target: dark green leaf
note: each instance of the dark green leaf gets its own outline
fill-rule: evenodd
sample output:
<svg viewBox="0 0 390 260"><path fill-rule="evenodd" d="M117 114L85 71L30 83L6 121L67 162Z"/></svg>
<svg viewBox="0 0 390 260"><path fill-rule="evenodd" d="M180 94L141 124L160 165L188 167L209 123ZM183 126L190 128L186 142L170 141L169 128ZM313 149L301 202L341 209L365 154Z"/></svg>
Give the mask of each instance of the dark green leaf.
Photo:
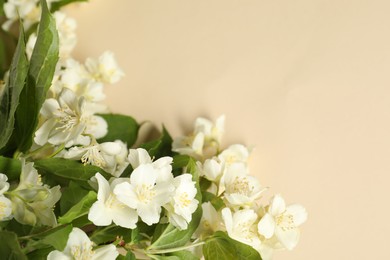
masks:
<svg viewBox="0 0 390 260"><path fill-rule="evenodd" d="M14 159L0 156L0 173L7 175L9 181L11 181L19 178L20 177L21 169L21 161L17 159Z"/></svg>
<svg viewBox="0 0 390 260"><path fill-rule="evenodd" d="M60 211L62 215L66 213L70 208L78 202L79 202L81 198L87 195L88 191L88 190L81 187L78 183L74 181L69 181L69 186L65 188L62 194L60 202Z"/></svg>
<svg viewBox="0 0 390 260"><path fill-rule="evenodd" d="M187 166L191 158L187 155L175 155L173 158L173 162L172 167L174 170L183 168Z"/></svg>
<svg viewBox="0 0 390 260"><path fill-rule="evenodd" d="M0 122L2 122L0 125L0 150L6 145L12 134L14 129L15 118L15 114L17 107L19 103L19 97L25 85L26 78L28 69L28 61L25 52L25 43L23 27L21 24L20 29L19 40L12 61L10 69L9 81L5 88L3 93L0 97Z"/></svg>
<svg viewBox="0 0 390 260"><path fill-rule="evenodd" d="M112 142L118 139L126 143L129 148L136 142L138 134L139 126L137 122L131 117L123 115L117 114L103 114L99 116L104 118L108 125L108 134L104 137L98 140L99 143L106 142Z"/></svg>
<svg viewBox="0 0 390 260"><path fill-rule="evenodd" d="M0 0L0 17L4 15L3 7L4 3L4 0Z"/></svg>
<svg viewBox="0 0 390 260"><path fill-rule="evenodd" d="M16 260L23 260L28 258L23 254L18 241L17 236L15 233L7 231L0 231L0 242L1 240L0 247L0 253L1 259Z"/></svg>
<svg viewBox="0 0 390 260"><path fill-rule="evenodd" d="M59 158L51 158L49 159L44 159L36 161L34 165L36 169L38 169L42 174L49 175L54 175L65 179L72 180L80 182L86 182L98 172L109 179L110 175L98 167L90 165L84 165L77 161L70 160Z"/></svg>
<svg viewBox="0 0 390 260"><path fill-rule="evenodd" d="M88 214L90 208L97 198L97 196L96 192L92 191L91 191L85 196L76 204L64 215L59 218L58 221L61 224L65 224L70 223L74 220L80 217Z"/></svg>
<svg viewBox="0 0 390 260"><path fill-rule="evenodd" d="M33 251L27 254L27 258L29 259L40 260L46 260L49 253L55 249L51 246L47 246L47 247L36 250Z"/></svg>
<svg viewBox="0 0 390 260"><path fill-rule="evenodd" d="M90 239L98 245L101 244L109 242L115 241L117 237L122 237L122 239L126 242L130 242L132 239L132 231L131 229L127 229L119 226L113 225L106 227L101 227L95 230L95 232L91 235Z"/></svg>
<svg viewBox="0 0 390 260"><path fill-rule="evenodd" d="M186 167L187 172L193 174L193 179L196 183L197 193L196 198L199 202L197 210L192 214L192 220L189 224L187 230L179 230L171 224L165 225L161 224L157 225L155 234L154 234L151 246L148 248L151 250L156 250L172 248L183 246L190 240L192 235L198 227L202 214L202 209L201 204L202 198L199 186L199 179L196 165L193 159L190 159L188 164Z"/></svg>
<svg viewBox="0 0 390 260"><path fill-rule="evenodd" d="M89 0L59 0L61 1L53 2L51 5L51 11L53 12L57 11L62 7L72 3L79 2L86 2Z"/></svg>
<svg viewBox="0 0 390 260"><path fill-rule="evenodd" d="M72 225L68 225L64 226L60 226L62 227L44 237L42 240L43 243L53 246L56 250L63 251L67 243L67 242L69 235L73 228Z"/></svg>
<svg viewBox="0 0 390 260"><path fill-rule="evenodd" d="M229 260L261 260L260 254L256 250L250 246L237 241L232 239L225 233L221 231L217 231L211 238L209 238L203 246L203 253L206 260L222 259Z"/></svg>
<svg viewBox="0 0 390 260"><path fill-rule="evenodd" d="M200 178L200 187L202 191L206 191L211 185L212 183L211 181L205 178L201 177Z"/></svg>
<svg viewBox="0 0 390 260"><path fill-rule="evenodd" d="M151 141L147 143L140 145L140 147L145 149L146 150L147 150L151 157L159 158L165 156L172 156L172 149L171 151L172 145L172 141L173 141L170 135L165 128L166 127L163 127L163 131L159 139Z"/></svg>
<svg viewBox="0 0 390 260"><path fill-rule="evenodd" d="M51 15L47 7L46 1L41 0L42 12L37 39L32 55L28 72L27 83L20 96L20 103L16 112L16 122L15 126L16 130L16 137L13 139L17 141L19 151L25 152L29 149L32 143L33 134L38 123L38 117L40 109L46 97L47 91L51 84L58 58L59 48L59 39L54 18Z"/></svg>

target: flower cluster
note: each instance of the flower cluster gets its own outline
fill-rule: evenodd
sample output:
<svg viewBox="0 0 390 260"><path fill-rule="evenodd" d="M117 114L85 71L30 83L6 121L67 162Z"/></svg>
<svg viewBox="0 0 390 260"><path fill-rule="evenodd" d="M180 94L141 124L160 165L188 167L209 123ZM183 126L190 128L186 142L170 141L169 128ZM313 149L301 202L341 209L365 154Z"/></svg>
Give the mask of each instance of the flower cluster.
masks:
<svg viewBox="0 0 390 260"><path fill-rule="evenodd" d="M221 143L225 128L225 115L213 122L205 118L196 119L193 132L189 135L172 139L167 130L163 129L160 138L152 140L139 140L138 135L141 126L132 117L111 113L104 103L106 86L116 83L124 76L112 53L107 51L97 58L87 58L83 63L71 56L76 44L76 21L59 10L62 6L75 1L49 0L9 0L0 7L0 21L5 21L1 27L9 36L18 31L16 24L21 23L17 45L9 47L13 60L0 56L0 236L9 237L9 242L0 248L0 254L6 258L10 252L24 259L125 259L230 259L239 253L242 258L271 260L273 252L280 249L293 249L299 241L299 226L307 220L307 211L298 204L287 206L281 195L274 195L269 203L263 201L266 188L249 172L248 161L251 151L245 145L235 144L225 148Z"/></svg>

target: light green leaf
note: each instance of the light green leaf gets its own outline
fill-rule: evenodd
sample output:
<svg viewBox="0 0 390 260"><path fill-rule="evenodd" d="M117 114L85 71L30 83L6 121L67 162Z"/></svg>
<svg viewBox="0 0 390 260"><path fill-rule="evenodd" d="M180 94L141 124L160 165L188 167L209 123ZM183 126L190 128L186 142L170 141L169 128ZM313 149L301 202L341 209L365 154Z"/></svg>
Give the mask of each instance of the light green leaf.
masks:
<svg viewBox="0 0 390 260"><path fill-rule="evenodd" d="M19 178L20 177L21 169L21 161L17 159L8 158L6 157L0 156L0 173L7 175L9 181L11 181Z"/></svg>
<svg viewBox="0 0 390 260"><path fill-rule="evenodd" d="M96 192L92 191L91 191L85 196L76 204L64 215L57 220L61 224L65 224L70 223L74 220L80 217L88 214L90 208L97 198L97 196Z"/></svg>
<svg viewBox="0 0 390 260"><path fill-rule="evenodd" d="M216 210L218 211L226 206L225 205L224 201L221 198L216 196L215 194L205 191L202 192L202 197L203 203L206 202L211 202L211 203Z"/></svg>
<svg viewBox="0 0 390 260"><path fill-rule="evenodd" d="M1 259L7 259L12 260L10 259L17 260L27 260L27 258L23 253L21 249L18 241L17 236L15 233L7 231L0 231L0 242L1 240L0 247L0 253Z"/></svg>
<svg viewBox="0 0 390 260"><path fill-rule="evenodd" d="M88 2L88 0L61 0L59 1L53 2L51 5L51 10L54 14L55 11L57 11L64 6L65 6L72 3L79 2Z"/></svg>
<svg viewBox="0 0 390 260"><path fill-rule="evenodd" d="M3 93L0 97L0 122L2 122L0 125L0 150L6 145L12 134L14 129L15 118L15 114L17 107L19 103L19 97L25 85L26 78L28 69L28 61L25 52L25 43L23 27L21 24L20 29L19 40L12 60L10 70L9 81L5 88Z"/></svg>
<svg viewBox="0 0 390 260"><path fill-rule="evenodd" d="M62 226L44 237L42 240L43 243L53 246L56 250L63 251L67 243L67 242L69 235L73 228L72 225L65 225L67 226Z"/></svg>
<svg viewBox="0 0 390 260"><path fill-rule="evenodd" d="M230 238L226 233L221 231L217 231L213 236L209 238L203 246L203 253L206 260L222 259L229 260L261 260L261 256L255 249L250 246L237 241Z"/></svg>
<svg viewBox="0 0 390 260"><path fill-rule="evenodd" d="M103 117L106 121L108 125L108 134L104 137L98 140L99 143L106 142L112 142L118 139L126 143L129 148L136 142L138 135L139 126L137 122L131 117L123 115L117 114L102 114L98 116Z"/></svg>
<svg viewBox="0 0 390 260"><path fill-rule="evenodd" d="M83 181L85 183L98 172L107 178L111 176L100 168L95 166L89 165L84 165L77 161L70 160L59 158L51 158L49 159L44 159L36 161L34 165L36 169L38 169L42 174L47 175L54 175L58 177L70 180L78 181L80 185Z"/></svg>
<svg viewBox="0 0 390 260"><path fill-rule="evenodd" d="M34 132L38 123L38 117L40 109L46 97L47 92L51 84L58 59L59 49L59 39L54 18L51 16L45 0L41 0L42 12L37 39L32 55L28 72L27 83L20 96L20 103L16 112L16 122L15 126L16 130L16 137L13 139L17 141L19 151L26 152L31 146Z"/></svg>
<svg viewBox="0 0 390 260"><path fill-rule="evenodd" d="M198 227L202 214L202 209L201 204L202 198L199 186L199 179L196 165L193 159L190 159L186 167L186 172L193 174L193 179L196 183L197 193L196 198L199 202L197 210L192 214L192 220L189 224L187 230L179 230L171 224L165 225L161 224L157 225L155 233L153 236L152 245L148 248L151 250L156 250L174 248L178 247L183 246L190 240L192 235Z"/></svg>
<svg viewBox="0 0 390 260"><path fill-rule="evenodd" d="M183 250L182 251L178 251L176 252L170 253L171 256L175 256L179 258L179 259L194 260L199 260L199 257L196 256L189 251Z"/></svg>
<svg viewBox="0 0 390 260"><path fill-rule="evenodd" d="M130 251L129 250L125 256L121 255L120 254L117 258L117 260L137 260L134 254Z"/></svg>

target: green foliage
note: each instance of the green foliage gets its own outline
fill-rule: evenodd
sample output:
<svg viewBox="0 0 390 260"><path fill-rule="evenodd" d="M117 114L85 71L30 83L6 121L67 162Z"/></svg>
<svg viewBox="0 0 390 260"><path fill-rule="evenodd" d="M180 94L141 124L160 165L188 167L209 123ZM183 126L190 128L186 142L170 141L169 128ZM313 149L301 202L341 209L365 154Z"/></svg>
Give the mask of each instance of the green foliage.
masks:
<svg viewBox="0 0 390 260"><path fill-rule="evenodd" d="M170 135L167 130L163 126L163 131L160 137L156 140L151 141L140 145L140 148L145 148L143 149L147 150L151 157L155 157L156 159L165 156L172 156L173 154L171 150L172 146L172 141L173 141Z"/></svg>
<svg viewBox="0 0 390 260"><path fill-rule="evenodd" d="M72 225L66 225L64 226L60 226L60 228L59 228L45 236L42 240L42 244L43 243L50 245L56 249L56 250L63 251L67 243L68 238L70 233L72 230Z"/></svg>
<svg viewBox="0 0 390 260"><path fill-rule="evenodd" d="M195 260L199 260L199 257L196 256L190 252L185 250L181 250L183 251L179 251L171 253L170 252L170 256L174 256L179 258L178 259Z"/></svg>
<svg viewBox="0 0 390 260"><path fill-rule="evenodd" d="M28 72L27 83L22 92L19 99L20 101L19 105L16 111L15 135L14 139L20 151L25 152L31 147L33 134L38 123L38 117L40 109L46 97L46 94L51 84L58 58L59 50L59 39L54 18L53 18L48 9L46 2L41 0L42 12L37 39L32 55Z"/></svg>
<svg viewBox="0 0 390 260"><path fill-rule="evenodd" d="M12 232L6 231L0 231L0 242L1 240L0 247L0 253L1 259L16 260L23 260L28 258L23 254L23 253L18 242L18 239L16 234Z"/></svg>
<svg viewBox="0 0 390 260"><path fill-rule="evenodd" d="M152 250L157 250L170 248L174 248L178 247L183 246L190 240L192 235L197 228L201 219L202 214L202 210L201 203L202 199L199 184L199 178L196 165L193 159L189 159L189 161L186 167L188 172L193 175L193 179L196 183L197 193L196 198L199 202L197 210L193 213L191 222L189 224L187 230L180 230L175 227L171 224L161 224L157 225L155 233L153 237L152 243L149 249Z"/></svg>
<svg viewBox="0 0 390 260"><path fill-rule="evenodd" d="M203 253L206 260L222 259L229 260L261 260L260 254L254 249L250 246L237 241L232 239L225 233L221 231L217 231L213 236L209 238L203 246Z"/></svg>
<svg viewBox="0 0 390 260"><path fill-rule="evenodd" d="M104 118L108 124L108 134L104 137L98 140L99 143L106 142L112 142L118 139L126 143L129 148L136 142L138 135L139 125L132 117L118 114L101 114L100 116Z"/></svg>
<svg viewBox="0 0 390 260"><path fill-rule="evenodd" d="M16 159L9 158L1 156L0 157L0 173L7 175L9 181L10 179L11 181L19 178L20 177L21 169L21 161Z"/></svg>
<svg viewBox="0 0 390 260"><path fill-rule="evenodd" d="M115 241L117 237L122 237L123 240L127 243L132 241L132 236L133 230L124 228L113 224L109 226L105 227L98 227L90 237L90 239L98 245L101 244L109 242Z"/></svg>
<svg viewBox="0 0 390 260"><path fill-rule="evenodd" d="M71 208L69 209L67 213L59 218L58 221L61 224L65 224L70 223L74 220L78 218L88 214L90 208L97 198L97 196L96 192L92 191L90 191L87 195L83 197L80 201Z"/></svg>
<svg viewBox="0 0 390 260"><path fill-rule="evenodd" d="M211 203L216 210L218 211L223 208L226 207L225 204L221 198L216 196L215 194L206 191L202 191L202 196L203 202L211 202Z"/></svg>
<svg viewBox="0 0 390 260"><path fill-rule="evenodd" d="M88 0L61 0L59 1L53 2L51 5L51 12L53 12L57 11L62 7L72 3L79 2L88 2Z"/></svg>
<svg viewBox="0 0 390 260"><path fill-rule="evenodd" d="M130 251L129 250L125 256L121 255L120 254L117 258L117 260L137 260L134 254Z"/></svg>
<svg viewBox="0 0 390 260"><path fill-rule="evenodd" d="M0 125L0 150L5 147L14 130L15 117L15 113L19 102L19 97L22 91L25 84L28 68L28 61L25 52L26 45L25 40L24 32L22 26L20 26L19 40L11 63L9 81L5 88L3 93L0 99L0 122L2 122ZM2 48L0 47L0 53Z"/></svg>
<svg viewBox="0 0 390 260"><path fill-rule="evenodd" d="M62 194L60 202L60 209L61 215L65 214L68 210L78 202L79 202L81 198L87 195L89 191L81 186L76 182L74 181L70 181L68 186L63 189Z"/></svg>
<svg viewBox="0 0 390 260"><path fill-rule="evenodd" d="M77 161L70 160L59 158L50 158L48 159L37 160L34 165L42 174L49 176L53 175L62 179L71 180L77 181L80 184L84 184L84 186L88 187L90 186L86 182L98 172L109 179L110 175L100 168L95 166L89 165L84 165Z"/></svg>

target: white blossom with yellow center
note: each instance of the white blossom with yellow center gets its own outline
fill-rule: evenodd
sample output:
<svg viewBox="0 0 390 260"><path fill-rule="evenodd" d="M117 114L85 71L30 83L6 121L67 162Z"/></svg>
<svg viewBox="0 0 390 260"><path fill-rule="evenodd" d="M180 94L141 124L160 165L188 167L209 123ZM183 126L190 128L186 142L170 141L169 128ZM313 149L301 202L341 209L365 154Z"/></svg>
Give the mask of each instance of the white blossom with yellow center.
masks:
<svg viewBox="0 0 390 260"><path fill-rule="evenodd" d="M57 250L51 251L47 257L48 260L56 260L60 259L65 260L108 260L115 259L119 254L114 245L106 245L102 246L95 250L93 250L93 243L85 233L81 229L77 228L73 228L70 234L65 248L62 252Z"/></svg>
<svg viewBox="0 0 390 260"><path fill-rule="evenodd" d="M130 208L121 202L117 200L116 196L113 192L115 185L124 181L123 179L117 179L112 182L110 186L109 182L99 173L96 173L95 177L98 183L98 191L97 200L91 207L88 215L88 219L92 221L96 226L108 226L113 222L117 225L122 227L134 229L138 220L138 216L135 210Z"/></svg>
<svg viewBox="0 0 390 260"><path fill-rule="evenodd" d="M141 164L131 174L129 182L124 182L116 185L113 191L119 201L131 208L136 210L138 215L148 226L159 222L161 210L161 207L170 201L173 192L175 188L172 183L166 181L160 182L158 181L159 169L157 169L151 164Z"/></svg>
<svg viewBox="0 0 390 260"><path fill-rule="evenodd" d="M287 249L291 250L295 247L298 242L299 238L299 231L298 227L302 224L307 220L307 213L304 207L300 205L296 204L292 205L286 207L284 199L279 195L275 195L271 201L267 212L258 223L258 232L262 235L267 239L272 238L274 235L280 243Z"/></svg>

